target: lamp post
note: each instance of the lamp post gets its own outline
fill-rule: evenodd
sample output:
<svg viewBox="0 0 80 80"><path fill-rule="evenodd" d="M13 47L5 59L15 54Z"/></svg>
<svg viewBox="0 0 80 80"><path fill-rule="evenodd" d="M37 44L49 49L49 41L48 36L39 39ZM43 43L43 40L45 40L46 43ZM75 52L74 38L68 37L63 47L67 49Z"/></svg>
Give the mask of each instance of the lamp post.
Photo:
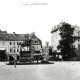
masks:
<svg viewBox="0 0 80 80"><path fill-rule="evenodd" d="M14 57L14 66L16 69L16 56L15 51L16 47L14 45L13 49Z"/></svg>

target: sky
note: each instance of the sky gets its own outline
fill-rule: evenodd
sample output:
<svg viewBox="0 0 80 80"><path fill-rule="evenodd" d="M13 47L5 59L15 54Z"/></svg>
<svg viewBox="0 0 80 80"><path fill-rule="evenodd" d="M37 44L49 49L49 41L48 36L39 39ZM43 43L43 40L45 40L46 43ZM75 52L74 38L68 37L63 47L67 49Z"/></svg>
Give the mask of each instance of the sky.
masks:
<svg viewBox="0 0 80 80"><path fill-rule="evenodd" d="M35 32L36 36L40 39L42 40L43 46L47 40L48 41L49 41L50 46L51 44L51 31L54 26L55 25L56 25L63 21L69 23L73 25L77 25L80 26L80 0L0 0L0 28L1 30L5 30L9 33L13 33L14 32L18 34L22 34Z"/></svg>

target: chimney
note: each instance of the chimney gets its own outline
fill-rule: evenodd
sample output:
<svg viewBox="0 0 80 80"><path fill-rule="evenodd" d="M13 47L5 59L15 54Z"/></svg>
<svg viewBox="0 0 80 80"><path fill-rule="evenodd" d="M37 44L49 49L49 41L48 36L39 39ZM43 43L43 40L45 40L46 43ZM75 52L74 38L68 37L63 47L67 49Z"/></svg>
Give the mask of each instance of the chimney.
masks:
<svg viewBox="0 0 80 80"><path fill-rule="evenodd" d="M35 34L35 32L31 33L34 34Z"/></svg>
<svg viewBox="0 0 80 80"><path fill-rule="evenodd" d="M32 32L31 35L35 35L35 32Z"/></svg>
<svg viewBox="0 0 80 80"><path fill-rule="evenodd" d="M6 29L5 32L6 33L7 33Z"/></svg>
<svg viewBox="0 0 80 80"><path fill-rule="evenodd" d="M15 35L15 32L12 33Z"/></svg>
<svg viewBox="0 0 80 80"><path fill-rule="evenodd" d="M47 40L45 43L46 47L49 47L49 42Z"/></svg>

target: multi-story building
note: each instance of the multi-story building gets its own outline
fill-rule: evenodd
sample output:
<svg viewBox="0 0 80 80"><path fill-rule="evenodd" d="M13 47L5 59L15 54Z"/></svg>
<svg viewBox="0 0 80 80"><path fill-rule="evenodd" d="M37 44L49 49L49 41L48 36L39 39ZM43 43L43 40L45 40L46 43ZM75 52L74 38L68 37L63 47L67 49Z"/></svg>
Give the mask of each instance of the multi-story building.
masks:
<svg viewBox="0 0 80 80"><path fill-rule="evenodd" d="M66 22L62 22L59 24L54 26L54 27L51 32L51 42L52 50L53 52L57 50L57 46L59 45L59 41L61 38L59 34L60 32L60 27ZM72 47L76 49L78 49L78 46L80 42L80 27L76 25L72 25L70 26L74 28L73 36L72 34L74 41L73 46Z"/></svg>
<svg viewBox="0 0 80 80"><path fill-rule="evenodd" d="M43 46L43 51L44 59L47 61L49 58L49 51L50 45L49 47L49 42L45 42L45 46Z"/></svg>
<svg viewBox="0 0 80 80"><path fill-rule="evenodd" d="M11 56L13 56L15 53L17 57L17 60L19 60L20 52L19 54L20 50L20 46L19 43L23 43L25 40L25 38L29 38L31 41L30 45L32 48L33 46L35 50L40 50L42 46L42 44L41 40L36 37L35 33L27 34L16 34L15 32L12 34L5 32L7 31L1 31L0 29L0 60L4 60L5 56L5 52L7 54L8 58Z"/></svg>

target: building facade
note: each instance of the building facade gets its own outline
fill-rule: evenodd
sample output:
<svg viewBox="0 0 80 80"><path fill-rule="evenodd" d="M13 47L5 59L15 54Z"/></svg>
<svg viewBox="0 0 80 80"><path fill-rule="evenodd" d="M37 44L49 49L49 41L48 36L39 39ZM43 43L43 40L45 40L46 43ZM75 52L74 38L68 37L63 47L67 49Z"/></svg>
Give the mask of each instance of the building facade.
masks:
<svg viewBox="0 0 80 80"><path fill-rule="evenodd" d="M48 61L49 59L49 42L45 42L45 46L42 47L43 51L44 59L44 61Z"/></svg>
<svg viewBox="0 0 80 80"><path fill-rule="evenodd" d="M10 58L10 56L14 56L15 53L18 61L19 60L19 56L20 56L20 49L21 49L21 46L19 45L19 43L23 43L25 41L25 38L28 38L31 39L31 43L30 44L31 47L34 47L35 50L40 50L42 46L42 43L40 39L36 37L36 35L34 33L31 33L31 34L16 34L16 33L11 34L6 32L6 31L2 31L0 30L0 59L3 60L3 57L2 56L5 56L5 52L7 55L8 58ZM2 53L4 51L4 53L2 54ZM27 36L25 37L25 36ZM4 54L4 55L3 54ZM2 58L2 59L1 58Z"/></svg>
<svg viewBox="0 0 80 80"><path fill-rule="evenodd" d="M66 22L62 22L59 24L54 26L54 27L51 32L51 44L53 53L55 51L57 51L57 46L59 45L59 41L61 38L59 34L60 33L60 29L59 31L60 27ZM80 27L76 25L72 25L70 26L74 28L73 36L72 34L74 42L72 47L76 49L77 51L78 47L78 46L80 42Z"/></svg>

